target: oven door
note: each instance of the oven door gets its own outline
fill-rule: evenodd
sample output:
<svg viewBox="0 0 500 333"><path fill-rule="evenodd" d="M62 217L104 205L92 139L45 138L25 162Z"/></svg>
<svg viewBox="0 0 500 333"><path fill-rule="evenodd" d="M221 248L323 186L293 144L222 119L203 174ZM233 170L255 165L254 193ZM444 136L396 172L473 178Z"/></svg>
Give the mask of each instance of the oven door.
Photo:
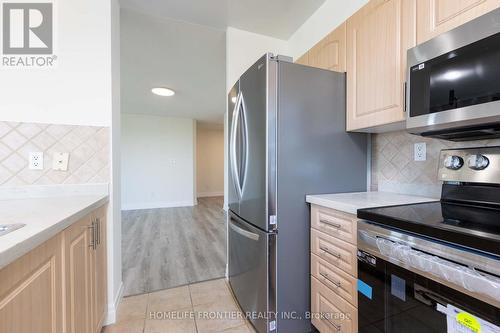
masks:
<svg viewBox="0 0 500 333"><path fill-rule="evenodd" d="M358 221L358 302L359 332L400 332L411 333L430 332L439 333L462 332L491 332L500 333L500 312L498 306L500 287L498 276L500 263L497 259L470 252L465 252L461 249L408 234L366 221Z"/></svg>
<svg viewBox="0 0 500 333"><path fill-rule="evenodd" d="M500 332L500 317L498 308L478 300L431 280L369 254L363 251L359 251L358 260L358 302L359 332L372 333L376 332L411 333L483 332ZM490 330L473 330L478 327L473 323L471 329L466 331L468 322L477 322L479 326L484 328L489 326ZM452 325L457 325L454 331Z"/></svg>

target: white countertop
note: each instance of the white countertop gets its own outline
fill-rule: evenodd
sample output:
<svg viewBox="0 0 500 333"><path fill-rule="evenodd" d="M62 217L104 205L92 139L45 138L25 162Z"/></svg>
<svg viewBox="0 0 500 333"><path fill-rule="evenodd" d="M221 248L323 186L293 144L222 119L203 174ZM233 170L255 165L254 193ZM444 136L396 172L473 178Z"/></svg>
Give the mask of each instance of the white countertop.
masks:
<svg viewBox="0 0 500 333"><path fill-rule="evenodd" d="M426 202L439 201L439 198L432 198L386 192L357 192L353 193L324 194L320 195L307 195L305 200L309 203L318 205L334 209L356 215L358 209L380 207L396 205L410 204Z"/></svg>
<svg viewBox="0 0 500 333"><path fill-rule="evenodd" d="M24 227L0 237L0 269L22 256L51 238L89 213L103 205L108 201L108 195L101 194L99 195L80 195L59 197L41 198L31 198L8 200L0 200L0 224L14 224L18 223L27 224Z"/></svg>

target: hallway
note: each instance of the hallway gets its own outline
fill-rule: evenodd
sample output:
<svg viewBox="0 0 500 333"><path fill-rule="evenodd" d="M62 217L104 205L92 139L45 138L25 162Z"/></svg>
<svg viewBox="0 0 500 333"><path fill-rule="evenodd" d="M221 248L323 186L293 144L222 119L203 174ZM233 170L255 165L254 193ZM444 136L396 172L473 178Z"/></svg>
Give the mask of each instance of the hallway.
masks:
<svg viewBox="0 0 500 333"><path fill-rule="evenodd" d="M141 294L207 280L224 277L226 262L226 242L225 213L222 208L223 204L223 197L198 198L198 205L191 207L153 209L126 211L122 211L122 249L124 292L125 296Z"/></svg>

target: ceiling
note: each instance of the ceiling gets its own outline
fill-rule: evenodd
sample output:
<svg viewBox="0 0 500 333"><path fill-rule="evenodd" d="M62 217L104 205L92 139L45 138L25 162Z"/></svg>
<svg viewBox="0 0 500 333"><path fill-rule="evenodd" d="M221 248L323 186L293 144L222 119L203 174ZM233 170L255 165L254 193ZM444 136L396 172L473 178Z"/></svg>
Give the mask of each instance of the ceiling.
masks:
<svg viewBox="0 0 500 333"><path fill-rule="evenodd" d="M151 15L194 23L224 30L229 26L286 40L326 1L324 0L199 0L120 0L121 7L137 10Z"/></svg>
<svg viewBox="0 0 500 333"><path fill-rule="evenodd" d="M225 31L207 28L202 26L178 21L157 18L128 10L121 10L121 94L122 113L147 114L189 118L209 123L222 123L225 106ZM172 97L162 97L151 94L152 87L169 87L176 91L176 95Z"/></svg>

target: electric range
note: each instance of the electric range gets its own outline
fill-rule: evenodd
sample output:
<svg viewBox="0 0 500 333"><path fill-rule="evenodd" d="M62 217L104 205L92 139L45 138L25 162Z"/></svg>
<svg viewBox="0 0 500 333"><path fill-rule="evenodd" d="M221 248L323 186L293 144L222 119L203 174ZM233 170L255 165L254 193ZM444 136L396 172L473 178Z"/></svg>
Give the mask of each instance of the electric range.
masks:
<svg viewBox="0 0 500 333"><path fill-rule="evenodd" d="M441 150L437 177L443 182L441 200L435 202L364 209L358 211L358 217L363 220L358 222L358 292L359 332L434 332L438 333L455 332L500 332L500 147Z"/></svg>

